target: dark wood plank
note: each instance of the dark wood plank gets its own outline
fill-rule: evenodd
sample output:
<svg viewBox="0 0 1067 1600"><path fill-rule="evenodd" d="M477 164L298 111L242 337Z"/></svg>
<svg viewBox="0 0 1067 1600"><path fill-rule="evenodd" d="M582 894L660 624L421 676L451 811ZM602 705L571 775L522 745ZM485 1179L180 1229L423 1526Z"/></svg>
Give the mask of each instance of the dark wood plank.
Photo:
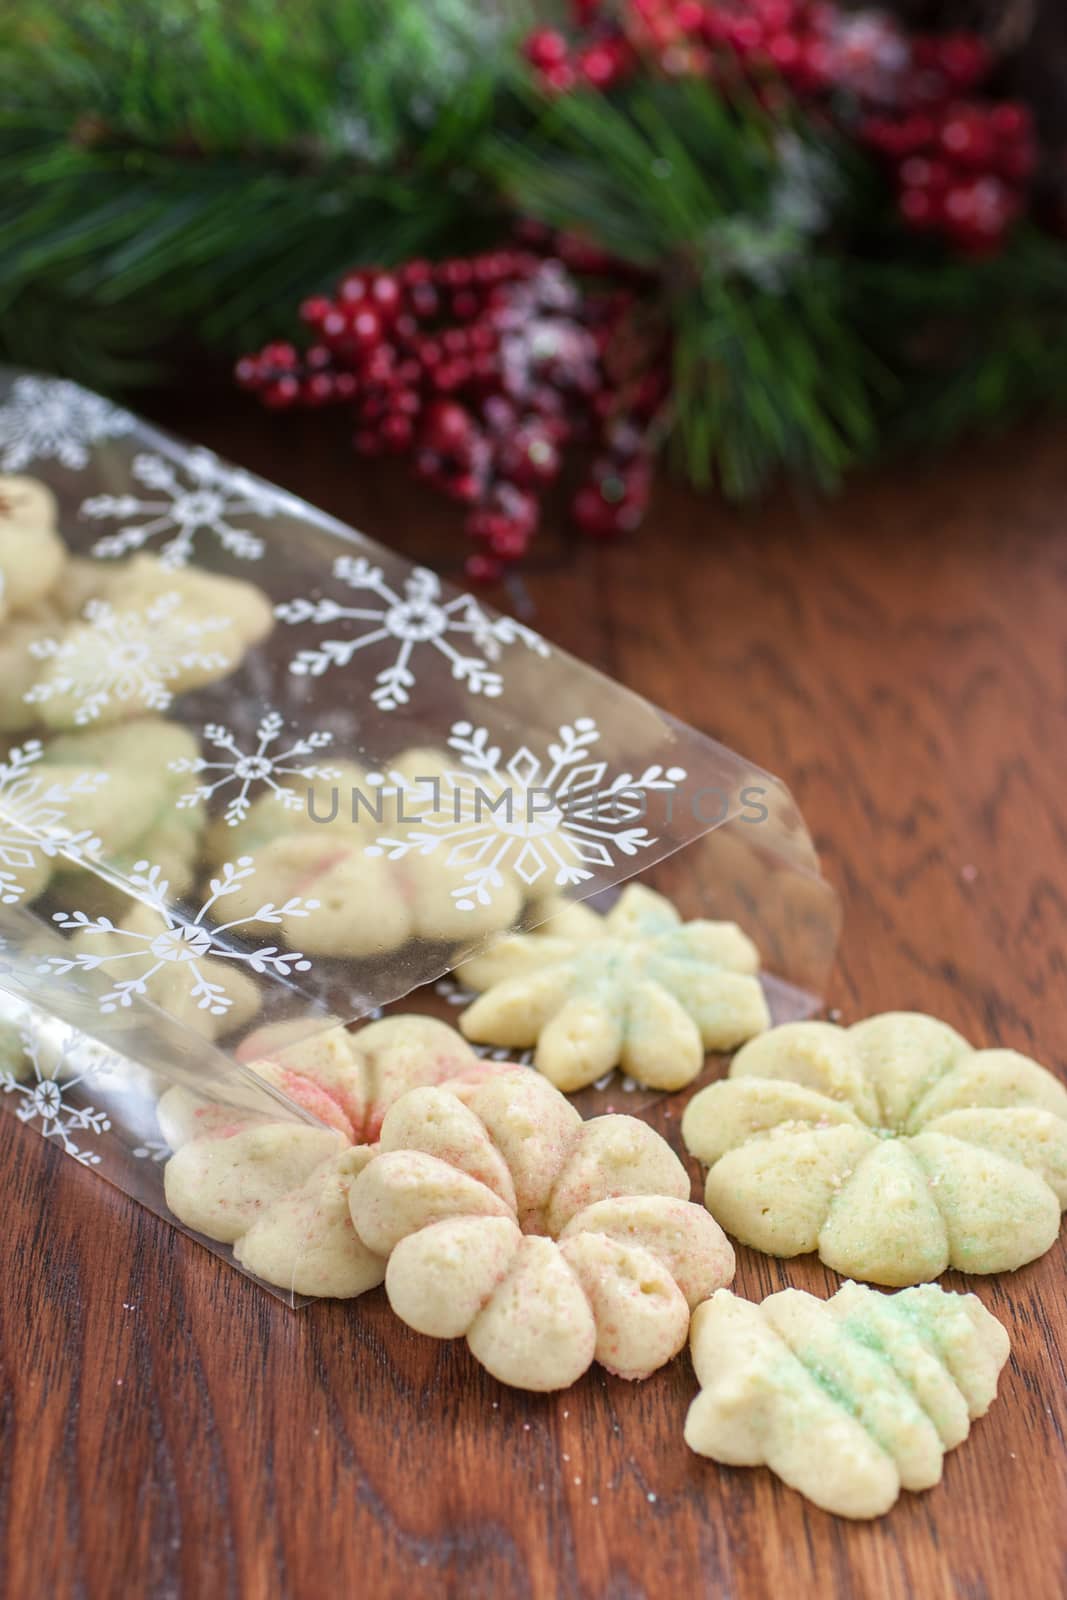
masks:
<svg viewBox="0 0 1067 1600"><path fill-rule="evenodd" d="M998 1404L947 1464L944 1484L873 1525L852 1527L814 1510L763 1472L727 1472L688 1454L680 1433L694 1385L686 1357L639 1387L594 1372L567 1395L539 1399L500 1389L463 1350L417 1338L392 1320L381 1291L352 1306L320 1304L294 1314L7 1118L1 1119L6 1224L0 1234L3 1431L0 1464L2 1591L13 1596L305 1596L322 1593L522 1597L813 1594L856 1600L885 1596L1058 1597L1067 1587L1067 1400L1063 1246L1014 1276L969 1284L1009 1323L1015 1349ZM745 516L665 486L640 540L612 551L576 546L558 529L547 532L530 576L511 596L550 636L781 774L794 787L846 906L846 930L829 1000L849 1019L891 1006L931 1009L979 1040L1015 1045L1063 1069L1067 923L1067 540L1067 434L1049 429L1023 434L930 468L872 474L831 505L780 498ZM297 490L415 557L454 570L461 550L454 519L390 469L370 473L343 453L340 430L262 420L229 396L159 399L159 418ZM784 1265L742 1252L737 1288L754 1297L786 1284L832 1292L834 1276L809 1260ZM678 1127L678 1099L652 1114L670 1137Z"/></svg>

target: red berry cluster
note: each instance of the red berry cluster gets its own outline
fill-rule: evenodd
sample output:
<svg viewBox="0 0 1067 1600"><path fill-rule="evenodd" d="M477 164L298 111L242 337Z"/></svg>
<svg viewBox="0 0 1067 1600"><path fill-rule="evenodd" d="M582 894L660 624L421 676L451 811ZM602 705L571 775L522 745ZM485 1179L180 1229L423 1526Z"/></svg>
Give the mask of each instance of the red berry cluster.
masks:
<svg viewBox="0 0 1067 1600"><path fill-rule="evenodd" d="M524 555L540 520L541 497L560 472L562 447L576 437L594 443L593 471L573 499L573 516L585 533L605 538L637 527L647 500L650 474L649 425L665 396L666 380L658 365L624 387L610 381L605 360L633 307L634 291L622 275L604 291L583 293L569 268L603 272L610 264L580 243L528 227L526 235L541 247L507 249L436 263L413 261L394 271L363 269L346 274L332 297L313 297L300 308L315 341L303 349L277 342L237 363L237 381L273 409L347 403L355 416L354 446L362 455L409 454L417 476L467 508L466 530L478 548L466 561L469 578L492 582Z"/></svg>
<svg viewBox="0 0 1067 1600"><path fill-rule="evenodd" d="M910 37L880 12L848 12L830 0L623 0L611 6L592 0L572 0L574 27L570 39L557 29L541 28L527 38L524 51L546 91L557 94L582 85L604 91L654 64L665 73L705 75L725 88L742 81L770 104L783 89L812 104L881 155L891 169L901 217L915 230L940 233L970 253L993 250L1025 208L1037 150L1027 108L1014 103L975 100L972 92L987 78L992 64L986 45L973 33Z"/></svg>
<svg viewBox="0 0 1067 1600"><path fill-rule="evenodd" d="M997 249L1009 227L1026 210L1028 185L1036 164L1036 147L1031 117L1027 107L1013 102L989 103L952 98L940 104L912 106L898 115L870 117L861 128L865 141L882 155L894 175L899 213L917 231L939 232L949 236L958 247L971 253L986 253Z"/></svg>
<svg viewBox="0 0 1067 1600"><path fill-rule="evenodd" d="M743 80L762 88L774 79L807 96L870 71L873 57L880 55L893 26L878 14L867 18L846 17L835 5L818 0L736 0L710 4L703 0L623 0L615 6L574 0L574 41L558 30L542 27L528 37L524 52L547 90L558 93L581 84L606 89L643 69L651 58L668 75L701 74L725 83Z"/></svg>

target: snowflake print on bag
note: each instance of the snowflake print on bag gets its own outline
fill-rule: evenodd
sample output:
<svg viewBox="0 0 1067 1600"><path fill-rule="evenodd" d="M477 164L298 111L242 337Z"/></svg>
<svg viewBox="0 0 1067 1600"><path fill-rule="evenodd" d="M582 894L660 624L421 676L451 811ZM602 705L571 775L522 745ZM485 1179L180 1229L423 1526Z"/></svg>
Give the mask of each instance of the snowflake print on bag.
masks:
<svg viewBox="0 0 1067 1600"><path fill-rule="evenodd" d="M256 747L250 751L241 750L232 731L223 725L209 724L204 727L204 739L214 748L223 753L223 759L187 758L170 762L170 769L178 773L215 774L177 799L178 809L185 809L210 799L221 790L233 784L238 786L237 793L230 797L224 815L229 826L237 826L247 815L251 805L250 792L257 784L272 792L285 809L299 810L303 802L299 791L286 785L284 780L295 776L307 779L336 779L342 775L337 768L291 763L329 745L334 737L330 732L313 732L296 740L284 750L272 751L270 747L277 742L284 725L284 718L274 710L263 715L256 732Z"/></svg>
<svg viewBox="0 0 1067 1600"><path fill-rule="evenodd" d="M523 745L505 762L500 748L490 745L488 731L465 722L454 723L448 743L458 754L462 766L430 784L392 772L377 775L383 793L399 800L403 817L415 823L402 837L380 837L366 852L396 860L413 853L426 855L445 850L447 866L469 866L464 886L451 891L459 910L488 905L510 871L529 888L547 878L556 887L572 886L592 878L596 867L612 868L620 857L633 855L658 841L639 820L645 813L645 797L649 792L672 790L688 776L683 768L652 765L640 774L622 773L610 778L606 761L589 757L601 736L593 718L578 718L573 725L562 725L543 757Z"/></svg>
<svg viewBox="0 0 1067 1600"><path fill-rule="evenodd" d="M242 560L260 559L265 547L262 537L234 524L234 519L271 516L284 508L289 498L240 469L224 467L213 453L203 448L188 452L182 467L160 455L141 453L133 459L132 477L158 496L98 495L84 501L80 514L91 519L145 518L95 542L91 553L100 558L120 557L144 547L160 534L174 534L159 550L161 566L172 570L185 566L193 555L198 534L212 535L226 552Z"/></svg>
<svg viewBox="0 0 1067 1600"><path fill-rule="evenodd" d="M318 648L299 651L289 669L299 676L321 676L334 666L346 666L357 652L381 645L395 646L393 660L378 673L371 699L381 710L391 711L408 704L417 681L412 662L424 645L448 661L453 679L463 683L470 693L496 698L503 692L502 676L490 664L499 661L502 647L520 642L540 656L547 656L550 648L536 632L509 618L490 619L473 595L461 594L446 601L439 578L426 568L415 568L399 590L387 583L382 570L363 557L341 556L335 561L332 574L352 591L367 591L367 604L348 604L331 598L295 600L276 606L276 616L289 623L366 625L346 639L324 639ZM465 649L468 640L478 653Z"/></svg>
<svg viewBox="0 0 1067 1600"><path fill-rule="evenodd" d="M76 774L71 781L61 783L50 779L48 769L38 767L44 751L39 740L30 740L11 749L0 765L0 904L15 904L27 895L39 893L47 880L49 862L61 854L68 857L91 856L101 849L101 841L88 830L75 831L68 823L66 813L78 796L97 791L108 779L107 772Z"/></svg>
<svg viewBox="0 0 1067 1600"><path fill-rule="evenodd" d="M103 599L90 600L83 613L86 626L70 630L64 638L35 640L28 646L34 657L57 664L49 678L30 689L23 698L30 704L40 704L60 695L73 695L79 702L73 718L78 726L97 720L103 708L116 702L133 701L138 709L167 710L174 696L168 685L191 668L223 672L232 664L229 655L208 649L212 635L231 629L226 617L197 618L181 611L182 597L172 592L158 596L143 612L116 609Z"/></svg>
<svg viewBox="0 0 1067 1600"><path fill-rule="evenodd" d="M100 1154L75 1142L74 1135L87 1133L98 1136L110 1130L111 1122L107 1114L90 1106L74 1107L66 1097L101 1068L98 1051L85 1051L85 1039L72 1030L68 1044L61 1044L58 1051L49 1048L47 1061L41 1039L32 1029L26 1029L19 1034L29 1071L24 1081L9 1070L0 1070L0 1090L18 1096L15 1114L24 1123L37 1122L42 1137L56 1139L66 1153L85 1165L100 1165Z"/></svg>
<svg viewBox="0 0 1067 1600"><path fill-rule="evenodd" d="M133 416L67 380L22 376L15 379L5 404L0 407L0 470L17 473L35 460L54 459L73 471L86 467L92 445L130 433L136 423Z"/></svg>
<svg viewBox="0 0 1067 1600"><path fill-rule="evenodd" d="M113 987L99 996L100 1010L106 1014L131 1006L134 996L146 996L149 982L165 970L179 969L184 973L189 997L199 1009L222 1017L234 1004L224 985L212 977L205 964L223 961L256 973L288 978L292 973L309 971L312 963L299 952L280 950L275 944L246 950L232 945L227 936L236 932L240 938L248 924L279 925L285 917L302 917L318 907L317 900L293 897L281 906L268 902L230 922L215 922L216 909L226 896L239 891L254 875L254 861L248 856L222 866L218 877L210 879L210 893L196 912L188 917L174 907L169 897L169 884L157 866L146 861L137 862L125 883L141 904L155 914L157 926L133 929L112 923L107 917L91 918L79 911L54 913L53 922L68 932L107 935L107 944L99 951L80 951L71 956L50 955L38 970L43 973L102 972L114 978ZM140 968L129 979L114 976L131 961Z"/></svg>

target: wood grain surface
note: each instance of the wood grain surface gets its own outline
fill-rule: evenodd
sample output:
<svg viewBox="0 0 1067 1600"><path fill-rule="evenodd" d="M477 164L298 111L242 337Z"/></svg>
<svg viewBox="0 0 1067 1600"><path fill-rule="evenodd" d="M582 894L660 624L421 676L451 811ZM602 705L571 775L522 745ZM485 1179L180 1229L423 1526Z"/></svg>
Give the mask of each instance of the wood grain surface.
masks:
<svg viewBox="0 0 1067 1600"><path fill-rule="evenodd" d="M537 1398L500 1388L459 1345L419 1338L393 1320L381 1290L352 1305L320 1303L294 1313L7 1117L0 1119L4 1222L0 1235L2 1418L0 1449L0 1589L8 1597L465 1597L826 1596L1052 1600L1067 1592L1067 1281L1063 1245L1018 1274L966 1283L1008 1324L1015 1350L993 1411L947 1461L943 1484L871 1525L850 1525L814 1509L763 1471L726 1471L687 1452L681 1428L695 1385L686 1355L640 1386L593 1371L569 1393ZM887 1007L932 1010L979 1042L1017 1046L1062 1071L1067 1067L1067 434L1040 428L937 464L867 477L830 505L780 498L745 516L664 486L640 540L613 550L578 545L550 527L523 587L506 597L550 637L780 774L793 786L845 905L845 932L828 999L849 1020ZM235 397L158 397L151 414L305 495L410 555L454 573L460 548L455 519L394 471L368 472L345 453L341 433L252 416ZM786 1284L832 1293L835 1277L810 1259L781 1264L742 1250L736 1289L753 1298ZM677 1141L679 1097L652 1116Z"/></svg>

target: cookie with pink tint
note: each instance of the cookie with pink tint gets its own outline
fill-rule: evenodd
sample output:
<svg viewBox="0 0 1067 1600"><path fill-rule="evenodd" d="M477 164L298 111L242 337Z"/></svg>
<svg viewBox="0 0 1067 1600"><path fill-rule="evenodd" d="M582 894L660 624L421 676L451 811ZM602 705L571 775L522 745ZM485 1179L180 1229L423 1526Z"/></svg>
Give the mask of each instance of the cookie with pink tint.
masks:
<svg viewBox="0 0 1067 1600"><path fill-rule="evenodd" d="M625 1116L605 1116L583 1123L573 1106L541 1076L520 1069L458 1093L428 1086L399 1097L384 1118L378 1155L354 1180L348 1197L356 1231L369 1251L388 1259L386 1287L393 1309L412 1329L441 1339L465 1336L472 1353L499 1381L538 1392L564 1388L575 1382L595 1359L622 1377L643 1378L671 1359L686 1342L690 1307L733 1278L734 1260L730 1245L704 1209L689 1202L689 1178L666 1142L644 1123Z"/></svg>
<svg viewBox="0 0 1067 1600"><path fill-rule="evenodd" d="M368 1161L387 1107L414 1084L447 1084L463 1095L494 1076L518 1070L505 1064L481 1062L454 1031L432 1018L397 1015L354 1032L316 1019L270 1025L247 1036L236 1055L255 1075L316 1119L314 1126L272 1118L264 1097L250 1085L244 1098L239 1083L230 1087L226 1104L175 1085L161 1096L157 1113L164 1136L175 1151L164 1170L167 1205L185 1225L218 1241L233 1244L236 1258L259 1277L296 1293L352 1297L381 1281L385 1266L356 1237L347 1203L349 1186Z"/></svg>
<svg viewBox="0 0 1067 1600"><path fill-rule="evenodd" d="M295 925L283 916L280 925L284 940L314 954L350 958L379 956L415 940L472 943L512 925L521 913L526 891L518 878L505 870L491 897L470 903L469 864L452 862L450 852L410 848L398 820L398 808L357 764L346 762L312 778L298 774L256 801L235 829L218 820L208 832L208 860L230 860L235 849L252 857L257 867L245 897L233 901L248 917L267 899L282 905L293 895L318 904ZM412 783L424 771L430 778L443 769L432 752L408 751L396 763ZM401 836L382 842L383 831ZM423 809L417 820L429 820Z"/></svg>

